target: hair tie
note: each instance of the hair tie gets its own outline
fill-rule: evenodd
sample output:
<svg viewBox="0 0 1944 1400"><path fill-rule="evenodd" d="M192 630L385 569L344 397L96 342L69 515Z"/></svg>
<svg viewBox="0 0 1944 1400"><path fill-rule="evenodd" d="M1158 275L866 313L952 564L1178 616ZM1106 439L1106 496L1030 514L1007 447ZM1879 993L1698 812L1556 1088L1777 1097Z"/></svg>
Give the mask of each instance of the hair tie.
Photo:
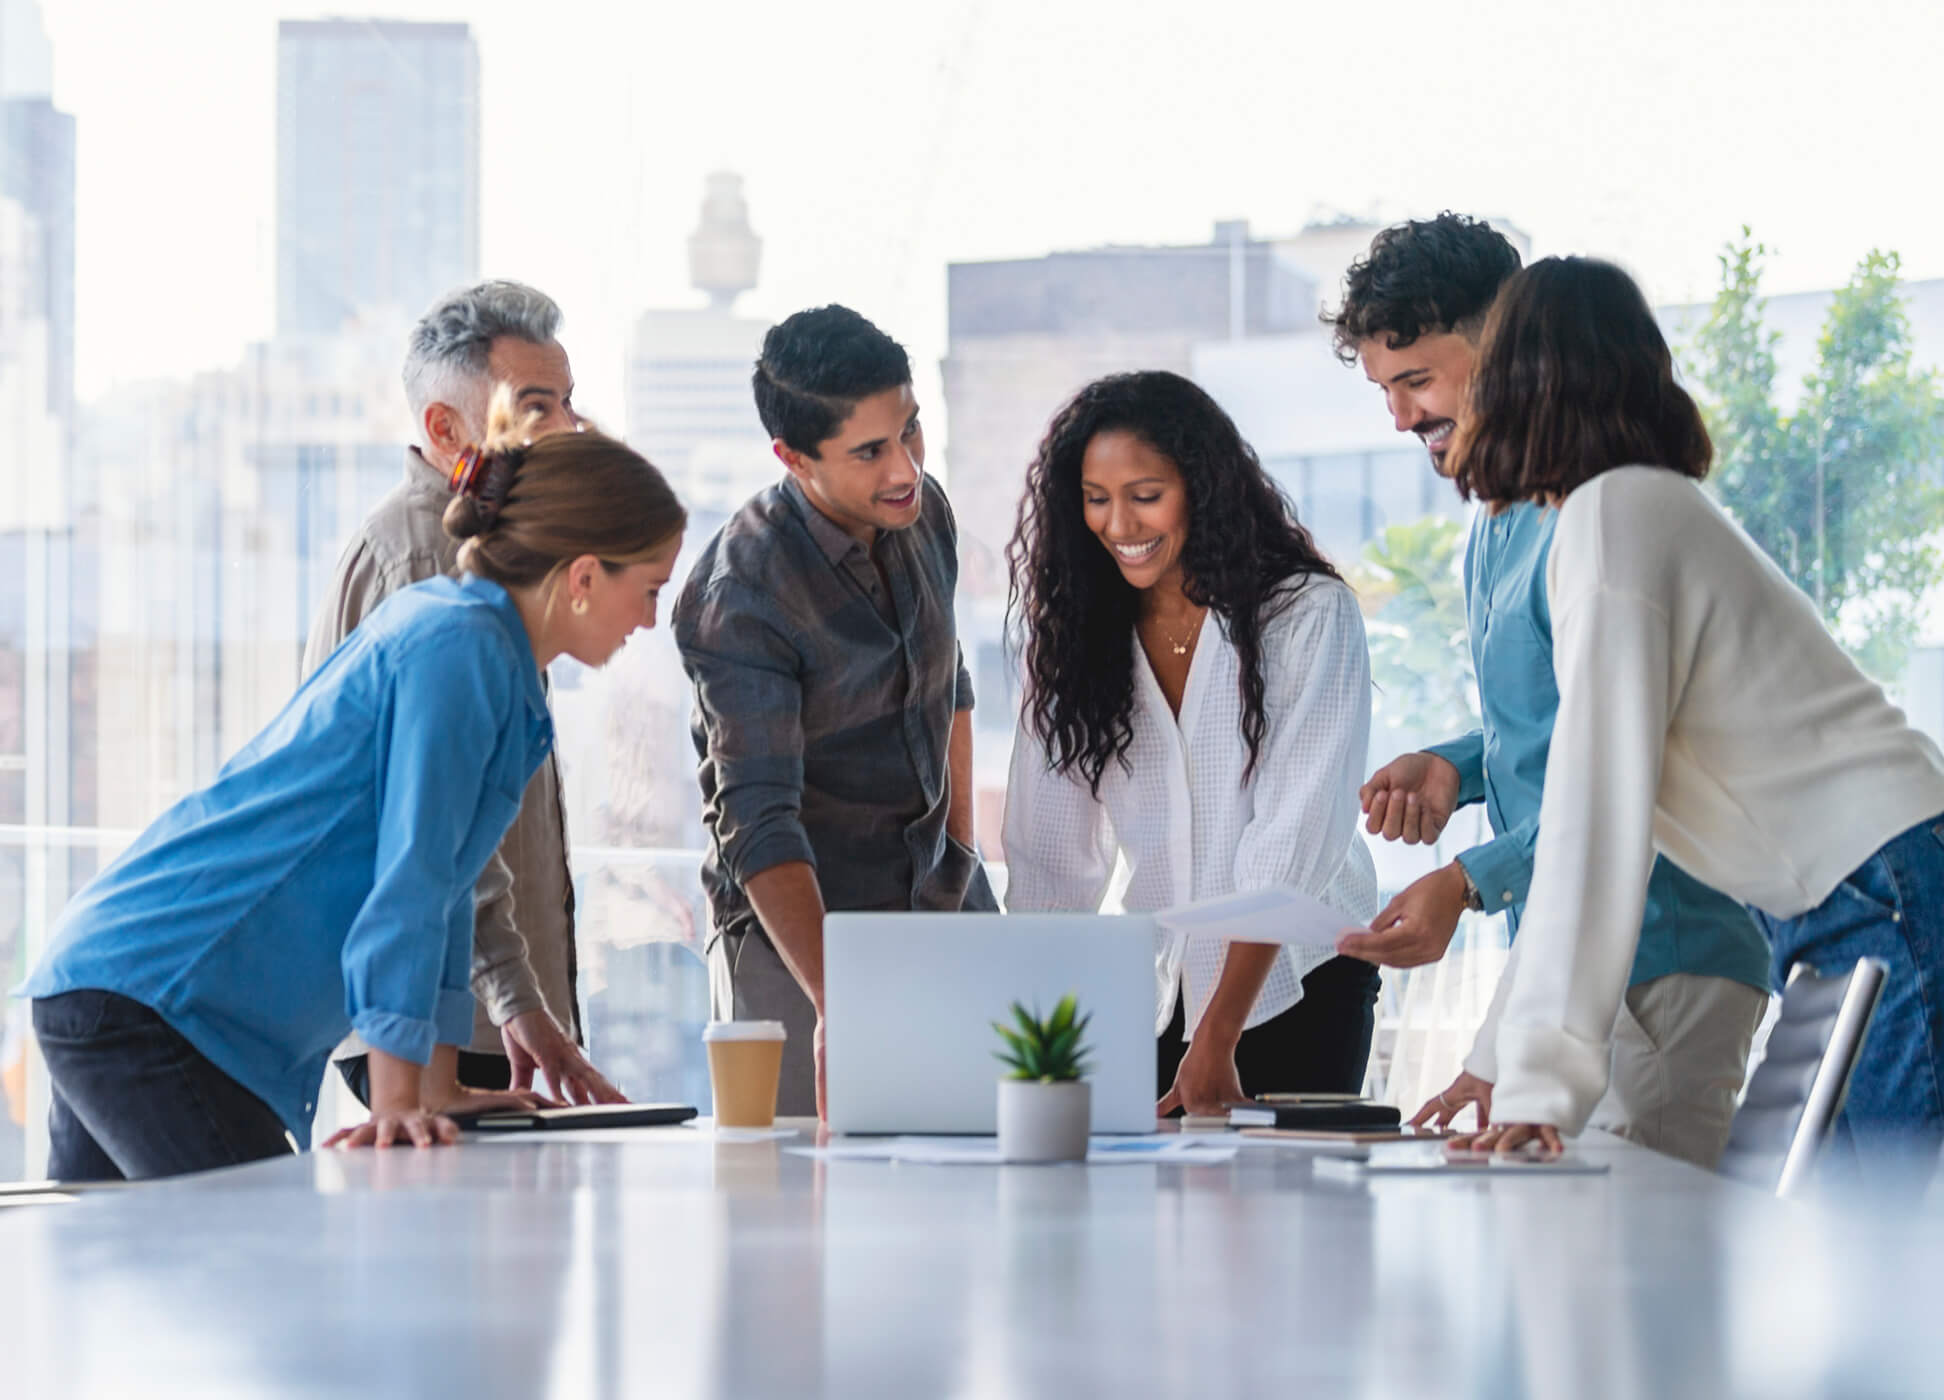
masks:
<svg viewBox="0 0 1944 1400"><path fill-rule="evenodd" d="M481 531L491 528L504 506L519 453L518 449L489 451L475 444L465 449L455 463L448 486L454 493L472 497L478 504L478 515Z"/></svg>
<svg viewBox="0 0 1944 1400"><path fill-rule="evenodd" d="M449 478L449 489L455 493L465 495L477 495L480 483L481 469L484 462L484 455L477 444L465 448L458 457Z"/></svg>

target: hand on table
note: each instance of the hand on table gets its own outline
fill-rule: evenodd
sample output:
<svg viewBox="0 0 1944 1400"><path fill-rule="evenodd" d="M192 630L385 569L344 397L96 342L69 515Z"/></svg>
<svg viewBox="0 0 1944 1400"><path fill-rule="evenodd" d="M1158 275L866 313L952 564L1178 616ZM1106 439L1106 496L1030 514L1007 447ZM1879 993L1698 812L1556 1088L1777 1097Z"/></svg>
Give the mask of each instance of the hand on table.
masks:
<svg viewBox="0 0 1944 1400"><path fill-rule="evenodd" d="M1479 1131L1454 1137L1447 1141L1447 1150L1455 1152L1491 1152L1503 1155L1513 1155L1528 1151L1536 1143L1540 1155L1559 1156L1565 1150L1557 1127L1547 1124L1497 1124Z"/></svg>
<svg viewBox="0 0 1944 1400"><path fill-rule="evenodd" d="M1461 868L1454 862L1420 878L1395 897L1370 924L1370 931L1347 934L1338 940L1336 952L1389 967L1409 968L1437 961L1446 953L1465 907L1465 882Z"/></svg>
<svg viewBox="0 0 1944 1400"><path fill-rule="evenodd" d="M1410 1127L1448 1128L1467 1105L1476 1105L1478 1130L1490 1126L1490 1110L1493 1084L1462 1070L1448 1089L1426 1102L1410 1120Z"/></svg>
<svg viewBox="0 0 1944 1400"><path fill-rule="evenodd" d="M366 1147L388 1148L397 1143L408 1143L421 1148L456 1143L460 1131L452 1119L441 1114L414 1109L409 1111L374 1113L370 1120L355 1127L340 1129L324 1142L323 1147L361 1148Z"/></svg>
<svg viewBox="0 0 1944 1400"><path fill-rule="evenodd" d="M1359 790L1359 801L1368 818L1365 830L1389 840L1403 840L1406 845L1434 843L1456 808L1460 784L1458 769L1444 758L1421 752L1403 755L1377 771Z"/></svg>
<svg viewBox="0 0 1944 1400"><path fill-rule="evenodd" d="M1200 1035L1189 1043L1170 1090L1157 1102L1156 1117L1164 1117L1178 1107L1190 1115L1211 1117L1226 1116L1228 1104L1245 1099L1236 1067L1232 1044L1221 1044L1211 1035Z"/></svg>
<svg viewBox="0 0 1944 1400"><path fill-rule="evenodd" d="M576 1043L563 1032L543 1008L512 1017L501 1028L502 1039L511 1068L511 1087L515 1090L531 1089L537 1069L556 1096L568 1104L625 1103L628 1099L594 1067Z"/></svg>
<svg viewBox="0 0 1944 1400"><path fill-rule="evenodd" d="M467 1115L491 1112L513 1111L562 1107L560 1102L533 1090L513 1089L498 1091L456 1086L426 1111L447 1115Z"/></svg>

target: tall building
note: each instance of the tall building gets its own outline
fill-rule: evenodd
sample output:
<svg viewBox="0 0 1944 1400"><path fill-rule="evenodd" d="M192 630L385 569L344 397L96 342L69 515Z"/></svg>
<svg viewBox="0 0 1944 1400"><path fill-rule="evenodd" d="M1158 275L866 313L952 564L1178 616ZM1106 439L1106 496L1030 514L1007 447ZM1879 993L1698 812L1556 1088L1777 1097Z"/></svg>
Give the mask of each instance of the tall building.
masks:
<svg viewBox="0 0 1944 1400"><path fill-rule="evenodd" d="M75 212L76 127L73 117L55 108L51 100L52 58L35 0L0 0L0 196L17 203L35 223L30 279L33 283L32 308L47 327L45 407L65 422L72 418L74 355Z"/></svg>
<svg viewBox="0 0 1944 1400"><path fill-rule="evenodd" d="M700 221L688 244L691 285L709 297L707 307L651 309L639 315L631 337L625 375L628 440L662 470L691 511L730 511L772 479L779 470L752 404L750 380L769 322L733 314L735 299L756 285L762 241L750 228L740 175L718 172L708 177Z"/></svg>
<svg viewBox="0 0 1944 1400"><path fill-rule="evenodd" d="M407 322L444 291L477 279L479 263L480 118L478 51L464 23L411 23L381 20L284 20L278 25L277 330L279 337L335 333L351 323L375 318Z"/></svg>

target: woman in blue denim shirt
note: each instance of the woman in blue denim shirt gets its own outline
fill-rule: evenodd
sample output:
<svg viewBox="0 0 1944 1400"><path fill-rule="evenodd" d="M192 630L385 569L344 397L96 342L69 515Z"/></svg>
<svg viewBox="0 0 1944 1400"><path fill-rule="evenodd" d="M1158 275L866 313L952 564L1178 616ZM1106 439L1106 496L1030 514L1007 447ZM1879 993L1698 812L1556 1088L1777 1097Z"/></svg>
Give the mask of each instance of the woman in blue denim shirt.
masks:
<svg viewBox="0 0 1944 1400"><path fill-rule="evenodd" d="M524 440L502 389L486 448L461 458L445 528L464 544L458 574L405 589L374 612L210 786L179 801L69 904L42 964L24 986L51 1079L50 1175L65 1180L155 1177L230 1165L305 1146L330 1050L354 1028L371 1048L371 1120L330 1139L349 1145L453 1142L457 1131L447 1112L537 1102L532 1094L467 1091L456 1083L456 1050L470 1038L473 891L553 738L541 673L560 654L601 666L637 628L649 628L681 542L685 514L659 472L625 445L592 432Z"/></svg>

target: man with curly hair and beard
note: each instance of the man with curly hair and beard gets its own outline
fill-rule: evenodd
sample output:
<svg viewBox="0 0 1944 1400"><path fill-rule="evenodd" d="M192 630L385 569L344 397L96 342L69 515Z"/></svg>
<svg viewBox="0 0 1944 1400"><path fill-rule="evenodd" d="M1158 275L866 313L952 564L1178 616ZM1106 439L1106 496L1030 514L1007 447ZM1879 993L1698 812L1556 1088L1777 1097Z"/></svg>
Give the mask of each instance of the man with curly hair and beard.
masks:
<svg viewBox="0 0 1944 1400"><path fill-rule="evenodd" d="M1387 966L1410 967L1442 958L1464 910L1505 913L1515 938L1533 872L1541 801L1559 695L1554 673L1547 567L1558 511L1526 501L1476 516L1468 545L1465 578L1470 638L1484 721L1480 729L1421 753L1405 754L1377 771L1361 791L1369 831L1407 844L1435 842L1456 806L1484 801L1494 836L1404 889L1375 919L1371 932L1345 937L1338 950ZM1590 1122L1643 1144L1712 1169L1724 1148L1752 1039L1767 1004L1767 942L1740 903L1700 883L1662 857L1655 860L1629 989L1614 1029L1610 1086ZM1417 434L1443 475L1447 448L1467 404L1480 334L1500 287L1520 269L1519 255L1490 224L1446 213L1386 229L1348 272L1343 305L1331 316L1338 355L1381 389L1398 431ZM1494 1047L1506 976L1455 1082L1421 1109L1414 1121L1444 1126L1473 1104L1481 1126L1488 1123L1497 1068Z"/></svg>
<svg viewBox="0 0 1944 1400"><path fill-rule="evenodd" d="M788 1032L777 1112L824 1117L823 927L826 910L997 910L973 841L971 690L955 630L956 527L943 491L924 473L925 445L905 349L852 309L828 306L794 314L767 333L753 379L757 409L786 474L743 506L704 547L675 606L674 633L696 693L694 732L709 840L702 872L713 918L707 945L716 1017L780 1020Z"/></svg>
<svg viewBox="0 0 1944 1400"><path fill-rule="evenodd" d="M1356 598L1318 550L1227 415L1199 386L1168 372L1116 375L1088 386L1057 415L1036 456L1012 547L1015 619L1025 636L1026 693L1014 750L1004 829L1011 911L1097 910L1119 859L1129 870L1124 906L1144 910L1290 884L1362 921L1378 907L1373 859L1356 831L1371 706L1370 662ZM1158 1113L1220 1114L1229 1102L1268 1091L1359 1092L1365 1076L1380 976L1370 963L1317 950L1191 937L1167 939L1157 951Z"/></svg>

